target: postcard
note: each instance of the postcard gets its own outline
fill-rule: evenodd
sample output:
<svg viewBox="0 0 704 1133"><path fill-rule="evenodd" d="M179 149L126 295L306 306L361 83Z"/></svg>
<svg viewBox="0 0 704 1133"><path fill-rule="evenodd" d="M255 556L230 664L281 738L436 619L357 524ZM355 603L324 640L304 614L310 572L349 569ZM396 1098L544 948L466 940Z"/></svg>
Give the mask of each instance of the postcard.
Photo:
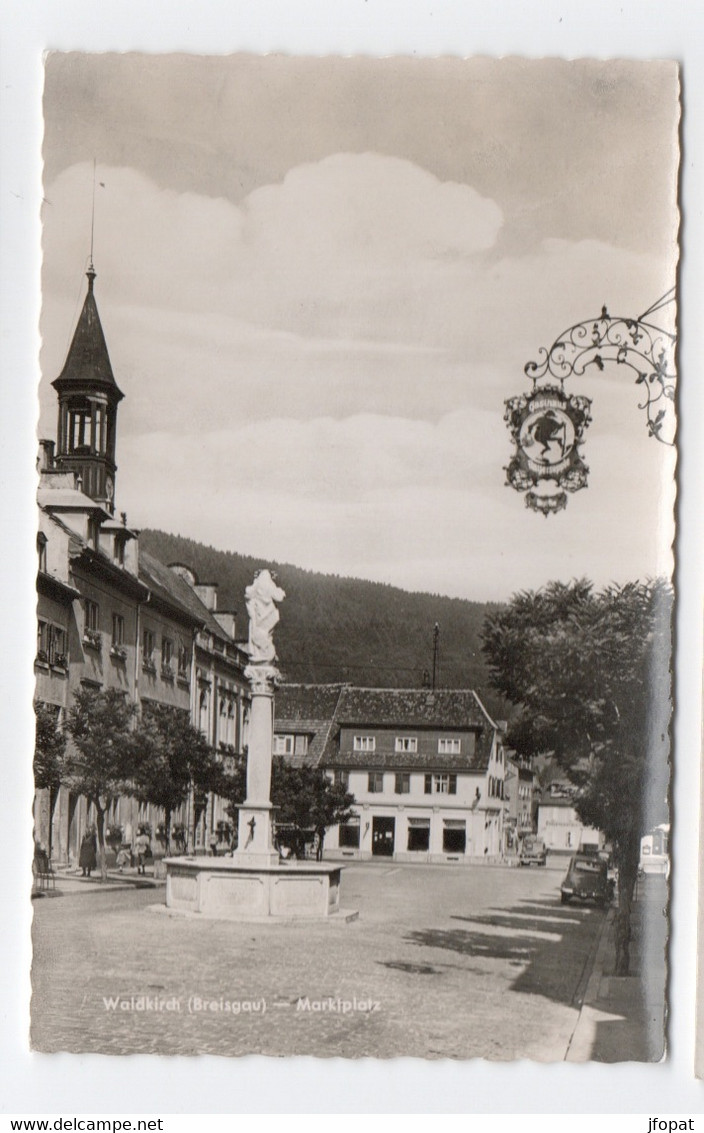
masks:
<svg viewBox="0 0 704 1133"><path fill-rule="evenodd" d="M664 60L49 53L45 60L41 386L38 432L37 628L31 1042L37 1052L128 1054L650 1062L665 1058L670 812L680 90L677 64Z"/></svg>

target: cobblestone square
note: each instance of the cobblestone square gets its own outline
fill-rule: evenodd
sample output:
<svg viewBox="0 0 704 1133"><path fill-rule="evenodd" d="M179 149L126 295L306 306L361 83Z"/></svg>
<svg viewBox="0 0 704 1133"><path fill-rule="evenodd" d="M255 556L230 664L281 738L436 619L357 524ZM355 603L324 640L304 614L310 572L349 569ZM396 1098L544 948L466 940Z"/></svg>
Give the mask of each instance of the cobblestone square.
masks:
<svg viewBox="0 0 704 1133"><path fill-rule="evenodd" d="M164 901L164 889L92 889L70 894L57 883L58 897L35 901L32 1027L34 1050L82 1052L343 1057L413 1057L563 1060L568 1054L606 915L597 909L559 905L560 870L495 867L413 866L371 862L350 866L343 871L342 905L360 910L353 923L246 924L167 915L149 908Z"/></svg>

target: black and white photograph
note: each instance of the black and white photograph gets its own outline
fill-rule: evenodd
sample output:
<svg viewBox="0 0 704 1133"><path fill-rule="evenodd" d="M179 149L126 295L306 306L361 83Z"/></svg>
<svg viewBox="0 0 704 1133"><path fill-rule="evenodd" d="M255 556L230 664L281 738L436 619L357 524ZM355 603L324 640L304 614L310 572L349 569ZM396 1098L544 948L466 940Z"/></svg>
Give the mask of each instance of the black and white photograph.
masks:
<svg viewBox="0 0 704 1133"><path fill-rule="evenodd" d="M675 496L680 79L674 60L229 55L51 52L44 58L41 347L39 401L31 1045L36 1052L504 1061L660 1062L666 1053Z"/></svg>

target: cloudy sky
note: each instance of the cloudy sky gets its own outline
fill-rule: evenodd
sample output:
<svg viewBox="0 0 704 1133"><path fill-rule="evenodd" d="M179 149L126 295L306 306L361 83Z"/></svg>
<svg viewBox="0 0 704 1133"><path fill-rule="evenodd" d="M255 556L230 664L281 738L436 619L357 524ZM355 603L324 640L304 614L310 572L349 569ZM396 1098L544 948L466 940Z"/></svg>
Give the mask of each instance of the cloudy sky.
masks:
<svg viewBox="0 0 704 1133"><path fill-rule="evenodd" d="M54 54L47 59L45 97L41 436L55 436L56 402L49 382L59 374L83 299L90 244L93 157L97 162L95 233L96 296L116 378L126 397L119 408L117 502L134 527L154 526L267 559L475 599L500 598L551 579L587 575L600 584L670 569L672 453L648 438L635 387L619 369L573 381L568 391L593 397L593 418L584 449L591 480L558 517L537 516L503 480L512 445L503 420L504 399L530 388L522 368L571 323L597 315L604 303L614 315L638 316L675 283L678 81L673 64L633 62L341 59Z"/></svg>

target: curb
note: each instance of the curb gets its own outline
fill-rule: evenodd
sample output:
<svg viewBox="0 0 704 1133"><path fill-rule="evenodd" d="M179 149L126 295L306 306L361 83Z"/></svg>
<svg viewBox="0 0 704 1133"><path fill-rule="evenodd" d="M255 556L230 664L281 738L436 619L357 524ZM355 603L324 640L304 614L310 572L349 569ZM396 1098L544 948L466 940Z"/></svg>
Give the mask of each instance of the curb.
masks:
<svg viewBox="0 0 704 1133"><path fill-rule="evenodd" d="M617 910L615 906L611 905L608 910L601 931L591 972L582 1000L582 1007L592 1005L598 1000L607 952L611 943L611 928L616 917Z"/></svg>
<svg viewBox="0 0 704 1133"><path fill-rule="evenodd" d="M174 908L159 904L147 906L146 911L154 914L183 919L239 924L265 924L328 925L338 925L351 923L359 918L359 911L351 909L340 909L336 912L323 917L299 917L284 915L252 916L240 917L235 916L227 917L207 917L200 913L190 910Z"/></svg>
<svg viewBox="0 0 704 1133"><path fill-rule="evenodd" d="M584 1063L592 1060L592 1049L595 1031L594 1006L598 999L605 963L611 942L611 931L616 915L616 907L611 904L604 919L596 947L590 973L581 999L577 1020L562 1061Z"/></svg>

